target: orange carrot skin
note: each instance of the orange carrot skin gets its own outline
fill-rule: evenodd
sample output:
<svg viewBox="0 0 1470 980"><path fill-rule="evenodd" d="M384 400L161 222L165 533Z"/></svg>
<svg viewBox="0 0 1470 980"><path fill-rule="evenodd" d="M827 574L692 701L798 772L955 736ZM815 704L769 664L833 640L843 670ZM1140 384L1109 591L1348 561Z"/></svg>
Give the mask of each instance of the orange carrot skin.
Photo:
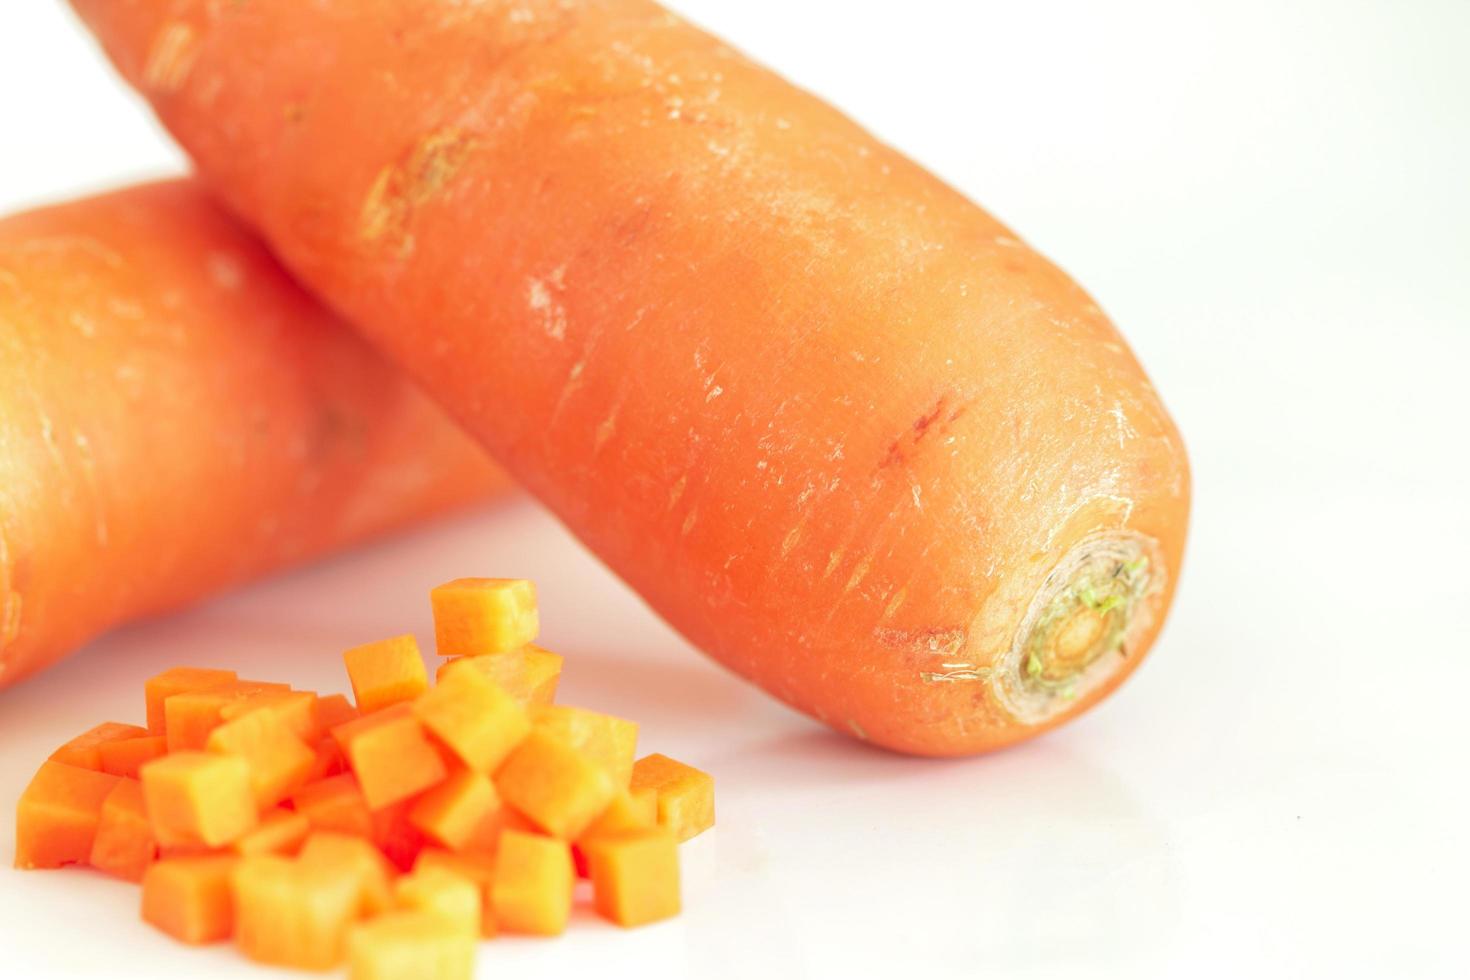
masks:
<svg viewBox="0 0 1470 980"><path fill-rule="evenodd" d="M995 219L830 108L647 0L521 0L455 6L429 0L364 5L346 0L152 3L72 0L125 76L148 96L218 193L262 233L296 274L418 378L509 470L692 642L771 692L839 729L899 750L948 756L992 749L1040 733L1097 703L1135 668L1156 638L1179 576L1190 496L1187 460L1176 429L1123 339L1085 292ZM1102 601L1089 621L1081 604L1111 573L1135 590L1121 614ZM1117 621L1127 625L1121 645L1102 638Z"/></svg>
<svg viewBox="0 0 1470 980"><path fill-rule="evenodd" d="M0 220L0 687L42 668L112 625L182 605L216 590L477 499L505 486L504 478L428 401L288 280L271 257L190 183L171 181Z"/></svg>

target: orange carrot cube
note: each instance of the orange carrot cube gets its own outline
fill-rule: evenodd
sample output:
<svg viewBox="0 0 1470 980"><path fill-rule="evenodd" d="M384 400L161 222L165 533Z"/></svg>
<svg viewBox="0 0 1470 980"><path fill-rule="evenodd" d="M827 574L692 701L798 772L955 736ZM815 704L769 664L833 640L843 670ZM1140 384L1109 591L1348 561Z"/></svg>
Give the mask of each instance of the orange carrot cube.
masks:
<svg viewBox="0 0 1470 980"><path fill-rule="evenodd" d="M147 811L155 833L161 843L181 838L199 841L209 847L219 847L230 843L254 828L259 820L250 782L249 766L243 757L202 752L179 752L153 760L141 766L140 775Z"/></svg>
<svg viewBox="0 0 1470 980"><path fill-rule="evenodd" d="M261 963L315 970L328 970L342 962L348 928L358 918L361 900L361 882L352 871L334 863L318 864L271 855L256 855L239 859L231 877L235 914L234 938L244 956Z"/></svg>
<svg viewBox="0 0 1470 980"><path fill-rule="evenodd" d="M333 729L333 735L341 746L370 809L378 809L415 795L443 780L447 774L445 763L428 738L407 704L400 704Z"/></svg>
<svg viewBox="0 0 1470 980"><path fill-rule="evenodd" d="M614 716L576 707L550 705L536 707L532 713L534 727L566 743L592 761L604 766L612 773L616 785L623 787L629 785L636 755L638 723Z"/></svg>
<svg viewBox="0 0 1470 980"><path fill-rule="evenodd" d="M394 885L394 899L399 908L429 912L441 916L472 937L480 936L483 914L483 898L481 886L472 879L445 869L429 866L415 871L398 879Z"/></svg>
<svg viewBox="0 0 1470 980"><path fill-rule="evenodd" d="M101 770L114 775L137 779L141 764L167 753L166 736L150 734L101 743L97 747Z"/></svg>
<svg viewBox="0 0 1470 980"><path fill-rule="evenodd" d="M100 752L102 745L123 739L135 738L148 734L147 730L138 726L112 722L105 722L76 737L54 751L50 756L50 760L81 768L103 771Z"/></svg>
<svg viewBox="0 0 1470 980"><path fill-rule="evenodd" d="M206 747L209 752L242 757L248 766L251 787L257 808L271 808L304 784L316 760L316 753L292 732L283 714L268 708L260 708L221 724L208 735Z"/></svg>
<svg viewBox="0 0 1470 980"><path fill-rule="evenodd" d="M262 692L225 705L220 710L221 722L229 722L259 710L274 712L292 733L303 741L311 742L319 738L322 730L318 718L317 696L314 692L286 690Z"/></svg>
<svg viewBox="0 0 1470 980"><path fill-rule="evenodd" d="M277 806L262 815L256 828L233 842L230 849L242 856L261 854L273 854L292 855L298 851L312 828L306 815Z"/></svg>
<svg viewBox="0 0 1470 980"><path fill-rule="evenodd" d="M147 815L141 785L137 779L121 778L103 803L89 861L94 868L130 881L140 881L146 869L157 856L158 846Z"/></svg>
<svg viewBox="0 0 1470 980"><path fill-rule="evenodd" d="M181 942L197 945L217 942L230 937L234 926L231 874L239 860L233 856L203 856L167 858L150 865L144 873L142 881L142 919Z"/></svg>
<svg viewBox="0 0 1470 980"><path fill-rule="evenodd" d="M145 683L146 716L148 729L156 735L165 732L165 700L173 695L218 687L235 682L237 678L235 671L204 668L176 667L149 678Z"/></svg>
<svg viewBox="0 0 1470 980"><path fill-rule="evenodd" d="M22 794L17 806L15 867L22 869L56 868L68 864L88 862L91 854L104 803L119 781L118 777L88 769L48 760L40 768Z"/></svg>
<svg viewBox="0 0 1470 980"><path fill-rule="evenodd" d="M651 789L657 793L657 817L659 825L670 830L680 842L687 841L715 824L714 782L709 774L665 756L655 753L638 760L634 767L631 786L634 791Z"/></svg>
<svg viewBox="0 0 1470 980"><path fill-rule="evenodd" d="M205 746L209 733L222 722L222 713L229 704L247 699L261 693L290 691L288 685L254 681L235 681L201 690L188 691L167 697L163 704L164 726L169 752L202 750Z"/></svg>
<svg viewBox="0 0 1470 980"><path fill-rule="evenodd" d="M342 773L306 785L291 796L293 810L307 818L313 830L337 832L369 838L373 832L372 816L356 779L351 773Z"/></svg>
<svg viewBox="0 0 1470 980"><path fill-rule="evenodd" d="M436 673L436 678L441 681L455 664L465 664L473 667L504 690L514 699L525 706L550 704L554 701L563 661L561 657L531 643L521 649L491 656L464 657L446 661Z"/></svg>
<svg viewBox="0 0 1470 980"><path fill-rule="evenodd" d="M365 714L402 702L411 701L428 688L426 669L414 636L407 634L352 648L343 655L358 710Z"/></svg>
<svg viewBox="0 0 1470 980"><path fill-rule="evenodd" d="M563 742L543 732L532 730L496 773L495 782L502 798L547 833L565 840L574 839L604 810L613 797L616 787L609 772Z"/></svg>
<svg viewBox="0 0 1470 980"><path fill-rule="evenodd" d="M661 828L630 831L595 837L583 843L594 891L594 905L600 915L624 927L636 926L672 917L680 912L680 886L677 842L670 832Z"/></svg>
<svg viewBox="0 0 1470 980"><path fill-rule="evenodd" d="M539 617L534 584L526 580L485 578L461 578L434 588L430 596L434 619L437 651L441 656L474 656L512 651L534 641L539 631Z"/></svg>
<svg viewBox="0 0 1470 980"><path fill-rule="evenodd" d="M358 914L368 916L377 914L392 906L391 869L380 851L369 841L360 837L328 832L312 832L299 851L298 860L303 864L346 874L358 882L359 890Z"/></svg>
<svg viewBox="0 0 1470 980"><path fill-rule="evenodd" d="M360 717L360 713L343 694L335 694L325 697L319 697L316 703L317 723L319 730L326 731Z"/></svg>
<svg viewBox="0 0 1470 980"><path fill-rule="evenodd" d="M492 903L497 924L502 930L539 935L558 935L564 931L570 914L575 879L569 847L566 842L538 835L508 830L502 837L496 860L495 876L491 891Z"/></svg>
<svg viewBox="0 0 1470 980"><path fill-rule="evenodd" d="M463 661L458 661L455 669L441 672L437 686L425 693L414 703L413 710L419 721L471 769L484 773L492 772L530 730L531 723L524 708L499 686Z"/></svg>
<svg viewBox="0 0 1470 980"><path fill-rule="evenodd" d="M494 784L485 774L461 768L437 786L427 791L414 802L407 818L432 840L452 850L462 850L473 838L477 830L485 821L494 817L501 806Z"/></svg>
<svg viewBox="0 0 1470 980"><path fill-rule="evenodd" d="M608 806L578 838L572 849L575 869L579 878L590 877L584 844L591 838L657 827L656 814L656 793L646 788L635 793L625 789L619 789Z"/></svg>
<svg viewBox="0 0 1470 980"><path fill-rule="evenodd" d="M372 829L369 838L378 848L391 865L403 871L411 869L428 841L423 831L413 824L410 818L411 809L416 800L409 798L371 812Z"/></svg>
<svg viewBox="0 0 1470 980"><path fill-rule="evenodd" d="M306 777L306 783L312 783L346 772L346 761L339 744L331 736L318 740L314 748L314 759Z"/></svg>
<svg viewBox="0 0 1470 980"><path fill-rule="evenodd" d="M420 910L398 910L352 927L348 939L349 980L470 980L474 971L475 936L442 916Z"/></svg>
<svg viewBox="0 0 1470 980"><path fill-rule="evenodd" d="M479 891L482 914L480 928L481 938L493 938L498 932L495 920L491 895L495 874L495 861L489 854L453 853L435 848L426 848L419 856L413 868L413 874L444 872L473 882Z"/></svg>

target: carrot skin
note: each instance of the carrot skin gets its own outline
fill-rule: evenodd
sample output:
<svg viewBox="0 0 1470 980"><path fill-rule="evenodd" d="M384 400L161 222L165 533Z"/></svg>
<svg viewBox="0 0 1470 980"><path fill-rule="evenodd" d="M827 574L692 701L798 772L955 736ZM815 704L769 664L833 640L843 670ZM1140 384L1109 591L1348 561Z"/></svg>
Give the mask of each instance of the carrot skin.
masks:
<svg viewBox="0 0 1470 980"><path fill-rule="evenodd" d="M1039 734L1099 702L1137 666L1157 637L1179 576L1190 499L1188 465L1177 429L1126 344L1090 296L994 218L830 108L647 0L533 0L448 7L434 0L364 6L346 1L152 4L72 0L125 76L145 93L220 195L263 234L299 278L422 382L509 470L680 631L722 663L839 730L898 750L946 756L988 750Z"/></svg>
<svg viewBox="0 0 1470 980"><path fill-rule="evenodd" d="M508 484L482 453L407 382L291 282L261 246L223 213L192 181L149 185L0 220L0 688L39 670L115 624L180 606L218 590L503 490Z"/></svg>

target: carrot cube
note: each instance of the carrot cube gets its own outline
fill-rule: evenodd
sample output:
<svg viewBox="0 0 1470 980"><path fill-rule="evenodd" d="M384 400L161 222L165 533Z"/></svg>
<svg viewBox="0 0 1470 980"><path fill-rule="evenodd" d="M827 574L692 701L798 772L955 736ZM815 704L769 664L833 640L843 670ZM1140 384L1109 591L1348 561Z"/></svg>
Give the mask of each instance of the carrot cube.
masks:
<svg viewBox="0 0 1470 980"><path fill-rule="evenodd" d="M680 912L680 887L677 842L671 833L663 829L645 829L596 837L583 844L593 885L595 908L600 915L624 927L636 926L672 917Z"/></svg>
<svg viewBox="0 0 1470 980"><path fill-rule="evenodd" d="M543 732L532 730L496 773L495 783L503 799L547 833L565 840L576 838L607 807L617 789L609 772L563 742Z"/></svg>
<svg viewBox="0 0 1470 980"><path fill-rule="evenodd" d="M412 868L422 850L428 843L426 836L410 819L411 807L416 801L410 798L371 812L371 833L369 837L392 866L405 871Z"/></svg>
<svg viewBox="0 0 1470 980"><path fill-rule="evenodd" d="M54 751L50 756L50 760L81 768L103 771L100 752L102 745L123 739L130 739L149 734L147 730L138 726L112 722L105 722L76 737Z"/></svg>
<svg viewBox="0 0 1470 980"><path fill-rule="evenodd" d="M229 704L250 698L260 693L289 691L288 685L253 681L235 681L202 690L184 692L167 697L163 704L164 726L169 752L202 750L205 746L209 733L222 722L222 713Z"/></svg>
<svg viewBox="0 0 1470 980"><path fill-rule="evenodd" d="M101 770L114 775L137 779L142 764L167 753L166 737L162 735L144 735L105 742L97 746Z"/></svg>
<svg viewBox="0 0 1470 980"><path fill-rule="evenodd" d="M585 843L591 838L647 829L656 827L656 795L652 790L644 789L636 792L620 788L604 812L579 836L572 849L574 864L578 877L585 878L590 875L585 850Z"/></svg>
<svg viewBox="0 0 1470 980"><path fill-rule="evenodd" d="M434 619L437 651L441 656L474 656L512 651L534 641L540 629L535 585L526 579L462 578L434 588L430 596Z"/></svg>
<svg viewBox="0 0 1470 980"><path fill-rule="evenodd" d="M352 648L343 655L358 710L363 713L370 713L400 702L411 701L428 688L427 673L415 637L407 634Z"/></svg>
<svg viewBox="0 0 1470 980"><path fill-rule="evenodd" d="M399 908L417 910L439 915L472 937L479 937L483 916L483 898L481 886L470 878L444 869L431 866L419 869L398 879L394 885L394 898Z"/></svg>
<svg viewBox="0 0 1470 980"><path fill-rule="evenodd" d="M230 880L238 859L233 856L202 856L167 858L150 865L144 873L142 881L142 919L181 942L197 945L218 942L230 936L234 926L233 902Z"/></svg>
<svg viewBox="0 0 1470 980"><path fill-rule="evenodd" d="M419 856L413 868L413 874L444 872L472 881L479 891L482 912L480 933L483 938L493 938L498 932L495 920L491 894L495 876L495 860L487 854L467 853L454 853L434 848L426 848Z"/></svg>
<svg viewBox="0 0 1470 980"><path fill-rule="evenodd" d="M534 727L560 740L609 770L618 786L625 787L629 784L636 756L638 723L610 715L575 707L550 705L534 708L532 715Z"/></svg>
<svg viewBox="0 0 1470 980"><path fill-rule="evenodd" d="M251 788L257 808L271 808L305 783L316 760L316 753L291 731L283 715L274 710L261 708L221 724L208 735L206 746L209 752L240 757L247 762Z"/></svg>
<svg viewBox="0 0 1470 980"><path fill-rule="evenodd" d="M465 664L473 667L502 688L523 706L550 704L554 701L563 661L562 657L529 643L522 649L490 656L464 657L446 661L436 673L436 679L442 680L455 664Z"/></svg>
<svg viewBox="0 0 1470 980"><path fill-rule="evenodd" d="M659 825L670 830L680 842L687 841L715 824L714 782L708 774L663 755L655 753L638 760L634 767L631 786L634 791L651 789L657 793L657 817Z"/></svg>
<svg viewBox="0 0 1470 980"><path fill-rule="evenodd" d="M56 868L68 864L87 862L90 858L104 803L119 781L116 776L48 760L40 768L22 794L17 806L15 867L22 869Z"/></svg>
<svg viewBox="0 0 1470 980"><path fill-rule="evenodd" d="M146 716L148 729L156 735L165 732L165 700L173 695L218 687L235 682L237 678L235 671L204 668L176 667L149 678L145 683Z"/></svg>
<svg viewBox="0 0 1470 980"><path fill-rule="evenodd" d="M418 910L399 910L353 926L348 936L349 980L471 980L474 966L475 937L441 916Z"/></svg>
<svg viewBox="0 0 1470 980"><path fill-rule="evenodd" d="M491 891L493 908L498 926L507 931L540 935L558 935L564 931L570 914L575 879L569 846L563 841L534 834L509 831L503 835L496 861L495 876Z"/></svg>
<svg viewBox="0 0 1470 980"><path fill-rule="evenodd" d="M530 730L531 722L521 704L480 672L459 661L454 669L441 673L437 686L422 695L413 705L414 715L470 769L484 773L492 772Z"/></svg>
<svg viewBox="0 0 1470 980"><path fill-rule="evenodd" d="M343 694L335 694L325 697L319 697L316 703L317 722L319 730L326 731L360 717L360 713Z"/></svg>
<svg viewBox="0 0 1470 980"><path fill-rule="evenodd" d="M158 846L147 816L141 785L136 779L121 778L103 803L89 861L94 868L130 881L140 881L146 868L157 856Z"/></svg>
<svg viewBox="0 0 1470 980"><path fill-rule="evenodd" d="M148 814L160 843L180 839L195 840L209 847L219 847L230 843L254 828L259 820L250 784L249 766L243 757L200 752L179 752L153 760L140 767L141 781Z"/></svg>
<svg viewBox="0 0 1470 980"><path fill-rule="evenodd" d="M449 776L444 782L426 792L414 802L408 816L411 823L436 842L452 850L460 850L473 839L477 830L486 820L494 818L501 805L494 785L488 777L472 770L462 769Z"/></svg>
<svg viewBox="0 0 1470 980"><path fill-rule="evenodd" d="M220 709L221 722L228 722L260 710L269 711L277 715L291 732L303 741L310 742L320 737L322 729L318 720L317 696L314 692L286 690L262 692L225 705Z"/></svg>
<svg viewBox="0 0 1470 980"><path fill-rule="evenodd" d="M417 794L443 780L447 774L447 767L406 703L372 714L333 729L333 736L342 747L348 762L358 781L370 809L378 809Z"/></svg>
<svg viewBox="0 0 1470 980"><path fill-rule="evenodd" d="M318 741L315 746L313 763L306 776L306 783L312 783L346 772L346 762L340 746L334 739L328 737Z"/></svg>
<svg viewBox="0 0 1470 980"><path fill-rule="evenodd" d="M372 816L356 779L351 773L342 773L306 785L291 796L294 810L307 818L312 830L329 831L370 838L373 832Z"/></svg>
<svg viewBox="0 0 1470 980"><path fill-rule="evenodd" d="M361 837L329 832L312 832L299 851L298 860L303 864L347 874L359 883L358 915L376 915L392 905L390 881L391 869L380 851L369 841Z"/></svg>
<svg viewBox="0 0 1470 980"><path fill-rule="evenodd" d="M231 878L235 912L234 938L243 954L256 962L323 971L339 964L343 958L347 931L358 916L361 900L361 884L355 873L335 864L318 864L292 860L276 855L258 855L239 859Z"/></svg>
<svg viewBox="0 0 1470 980"><path fill-rule="evenodd" d="M242 856L261 854L296 854L312 828L310 822L305 815L277 806L262 815L256 828L233 842L230 849Z"/></svg>

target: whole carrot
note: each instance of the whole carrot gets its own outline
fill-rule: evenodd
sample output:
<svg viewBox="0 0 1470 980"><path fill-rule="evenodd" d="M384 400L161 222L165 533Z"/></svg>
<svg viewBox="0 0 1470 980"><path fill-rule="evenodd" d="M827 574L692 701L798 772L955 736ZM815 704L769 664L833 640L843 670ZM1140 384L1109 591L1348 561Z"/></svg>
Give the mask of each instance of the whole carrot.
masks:
<svg viewBox="0 0 1470 980"><path fill-rule="evenodd" d="M291 282L269 255L190 182L160 183L0 220L0 687L40 669L112 625L190 602L218 589L486 495L507 482L422 395Z"/></svg>
<svg viewBox="0 0 1470 980"><path fill-rule="evenodd" d="M1189 504L1188 468L1180 437L1143 372L1101 310L1078 286L985 212L830 108L648 0L510 0L475 3L258 0L240 4L72 0L127 78L150 98L219 194L267 237L290 268L419 379L523 482L678 629L731 668L836 728L896 749L935 754L975 753L1037 734L1099 701L1137 665L1157 636L1178 577Z"/></svg>

